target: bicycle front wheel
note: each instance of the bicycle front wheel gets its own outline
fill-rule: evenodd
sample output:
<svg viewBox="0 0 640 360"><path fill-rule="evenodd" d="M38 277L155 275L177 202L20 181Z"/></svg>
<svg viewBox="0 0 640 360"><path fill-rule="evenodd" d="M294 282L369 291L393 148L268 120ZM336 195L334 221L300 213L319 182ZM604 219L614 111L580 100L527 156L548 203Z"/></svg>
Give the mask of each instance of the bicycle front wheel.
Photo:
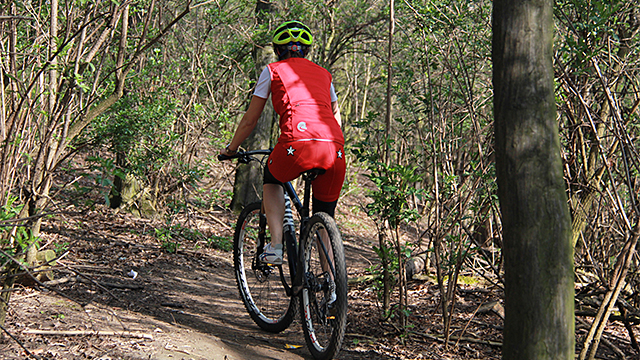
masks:
<svg viewBox="0 0 640 360"><path fill-rule="evenodd" d="M334 358L340 350L346 328L347 306L347 276L343 245L341 237L335 221L327 213L316 213L309 221L306 232L301 244L303 263L304 286L300 294L303 327L308 348L315 359L323 360ZM335 289L335 296L331 295Z"/></svg>
<svg viewBox="0 0 640 360"><path fill-rule="evenodd" d="M257 259L265 243L266 231L266 219L261 212L261 203L257 202L246 206L240 215L236 227L234 237L234 267L238 288L245 307L253 320L260 328L273 333L281 332L291 324L294 316L295 304L292 297L287 296L282 280L283 277L289 278L289 272L285 252L285 258L283 264L278 266L262 263Z"/></svg>

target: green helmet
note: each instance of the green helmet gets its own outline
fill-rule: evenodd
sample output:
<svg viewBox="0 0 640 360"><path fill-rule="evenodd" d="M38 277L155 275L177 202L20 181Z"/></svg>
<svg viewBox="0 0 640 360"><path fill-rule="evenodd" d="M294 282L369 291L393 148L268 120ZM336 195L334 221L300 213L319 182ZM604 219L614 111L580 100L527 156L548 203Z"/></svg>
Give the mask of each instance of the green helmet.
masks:
<svg viewBox="0 0 640 360"><path fill-rule="evenodd" d="M309 29L307 26L298 21L287 21L279 26L275 31L273 37L273 45L285 45L291 43L298 43L298 42L302 45L311 45L313 41L313 38Z"/></svg>

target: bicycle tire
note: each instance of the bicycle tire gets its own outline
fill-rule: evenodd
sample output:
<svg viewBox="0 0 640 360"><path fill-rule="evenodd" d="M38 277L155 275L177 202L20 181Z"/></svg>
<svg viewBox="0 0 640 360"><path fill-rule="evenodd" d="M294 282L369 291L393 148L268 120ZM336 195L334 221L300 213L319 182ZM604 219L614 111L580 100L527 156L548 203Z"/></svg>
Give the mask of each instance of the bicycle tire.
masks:
<svg viewBox="0 0 640 360"><path fill-rule="evenodd" d="M283 265L277 266L258 263L256 255L260 247L259 232L266 231L266 220L261 226L260 221L261 202L256 202L245 207L239 216L234 235L234 268L238 289L246 309L254 322L261 328L269 332L276 333L283 331L292 323L295 313L295 304L294 297L288 297L280 277L280 271L284 271L285 276L290 277L285 252Z"/></svg>
<svg viewBox="0 0 640 360"><path fill-rule="evenodd" d="M306 343L313 357L318 360L332 359L339 353L344 338L347 316L347 276L343 245L340 233L334 220L327 213L316 213L310 219L301 243L301 251L304 280L304 286L300 294L302 321ZM327 231L333 255L332 260L333 266L327 266L326 270L321 267L320 252L325 253L317 241L320 237L320 232L323 228ZM326 301L329 271L334 274L336 300L333 304L333 311L330 311Z"/></svg>

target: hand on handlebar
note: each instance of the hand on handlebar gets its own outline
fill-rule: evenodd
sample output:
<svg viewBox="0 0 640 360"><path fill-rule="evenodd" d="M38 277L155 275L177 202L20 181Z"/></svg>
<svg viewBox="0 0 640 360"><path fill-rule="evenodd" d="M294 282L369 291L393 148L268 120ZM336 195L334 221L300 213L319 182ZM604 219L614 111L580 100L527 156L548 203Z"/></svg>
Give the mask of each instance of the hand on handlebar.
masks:
<svg viewBox="0 0 640 360"><path fill-rule="evenodd" d="M230 151L229 148L228 144L225 148L221 149L219 154L218 156L218 160L222 161L226 160L230 160L234 157L233 156L237 154L237 151Z"/></svg>
<svg viewBox="0 0 640 360"><path fill-rule="evenodd" d="M240 150L240 149L236 152L231 152L226 149L222 149L217 157L219 161L238 159L239 163L246 164L252 161L259 161L259 158L256 158L255 155L268 155L271 153L272 149L265 149L249 151Z"/></svg>
<svg viewBox="0 0 640 360"><path fill-rule="evenodd" d="M226 148L221 150L220 149L219 155L223 156L224 157L230 157L236 154L235 152L228 152Z"/></svg>

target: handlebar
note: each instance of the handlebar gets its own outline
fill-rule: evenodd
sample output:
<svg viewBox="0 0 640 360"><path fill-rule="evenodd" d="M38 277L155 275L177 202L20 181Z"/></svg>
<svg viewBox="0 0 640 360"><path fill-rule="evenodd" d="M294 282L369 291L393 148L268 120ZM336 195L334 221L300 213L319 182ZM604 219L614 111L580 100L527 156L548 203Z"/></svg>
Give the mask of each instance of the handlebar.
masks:
<svg viewBox="0 0 640 360"><path fill-rule="evenodd" d="M260 149L262 150L243 151L239 151L235 154L229 156L220 154L216 157L220 161L238 159L238 162L241 163L246 164L254 160L258 160L252 155L268 155L272 153L272 149Z"/></svg>

